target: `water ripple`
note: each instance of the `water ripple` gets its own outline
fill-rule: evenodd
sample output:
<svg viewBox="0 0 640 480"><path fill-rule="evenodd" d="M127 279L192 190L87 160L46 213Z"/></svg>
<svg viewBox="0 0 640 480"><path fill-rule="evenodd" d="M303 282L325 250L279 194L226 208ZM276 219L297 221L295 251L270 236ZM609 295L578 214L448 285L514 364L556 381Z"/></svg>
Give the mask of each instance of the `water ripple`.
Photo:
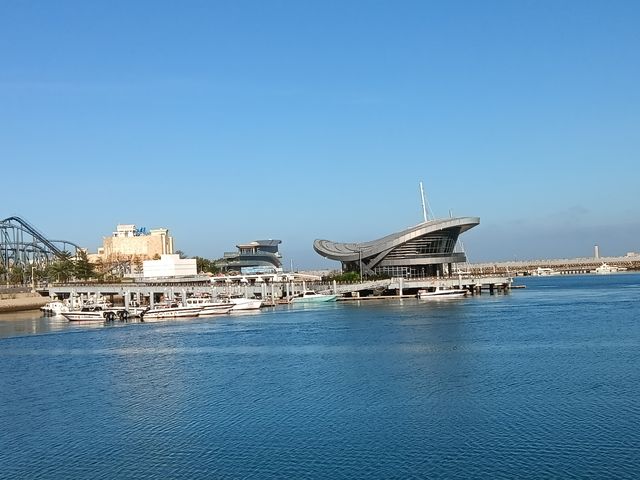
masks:
<svg viewBox="0 0 640 480"><path fill-rule="evenodd" d="M337 305L330 309L269 311L258 316L226 318L211 323L197 320L161 324L77 329L44 335L15 336L0 341L0 478L128 478L360 479L386 478L636 478L640 465L638 454L640 411L640 326L638 320L637 276L626 276L630 286L617 298L609 290L624 280L586 279L586 287L574 279L555 279L555 288L536 289L535 278L530 288L505 296L473 298L457 304L428 307L421 303Z"/></svg>

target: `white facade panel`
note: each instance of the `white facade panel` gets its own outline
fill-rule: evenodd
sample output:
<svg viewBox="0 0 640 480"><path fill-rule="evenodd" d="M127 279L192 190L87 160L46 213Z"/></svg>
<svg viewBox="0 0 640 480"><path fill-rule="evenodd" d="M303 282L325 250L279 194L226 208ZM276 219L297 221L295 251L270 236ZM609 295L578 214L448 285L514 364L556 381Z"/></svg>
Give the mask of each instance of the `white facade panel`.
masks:
<svg viewBox="0 0 640 480"><path fill-rule="evenodd" d="M143 261L143 275L145 278L166 277L170 277L193 276L197 275L196 259L180 259L178 255L166 254L161 256L161 260L147 260Z"/></svg>

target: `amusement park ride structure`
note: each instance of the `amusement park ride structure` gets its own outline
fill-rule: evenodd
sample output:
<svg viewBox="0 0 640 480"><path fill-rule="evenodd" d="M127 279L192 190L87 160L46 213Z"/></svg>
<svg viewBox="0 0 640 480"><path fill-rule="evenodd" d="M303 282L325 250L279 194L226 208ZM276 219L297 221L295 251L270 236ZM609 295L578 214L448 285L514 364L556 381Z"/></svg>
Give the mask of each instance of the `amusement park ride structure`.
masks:
<svg viewBox="0 0 640 480"><path fill-rule="evenodd" d="M57 259L62 259L69 256L74 257L81 248L73 242L62 240L51 240L22 218L14 216L0 220L0 272L7 272L13 268L20 267L29 276L32 268L41 269Z"/></svg>

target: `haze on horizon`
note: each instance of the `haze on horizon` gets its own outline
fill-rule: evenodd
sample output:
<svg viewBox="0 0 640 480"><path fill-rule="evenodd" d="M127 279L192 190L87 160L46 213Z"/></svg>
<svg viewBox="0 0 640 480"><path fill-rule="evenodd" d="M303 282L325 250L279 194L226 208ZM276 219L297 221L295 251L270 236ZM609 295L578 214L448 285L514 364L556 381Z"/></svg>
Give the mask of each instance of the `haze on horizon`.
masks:
<svg viewBox="0 0 640 480"><path fill-rule="evenodd" d="M13 2L0 5L0 96L1 218L19 215L52 238L69 239L94 251L119 223L169 228L178 248L190 255L217 258L237 244L256 239L281 239L285 265L303 269L337 267L312 251L315 238L349 242L372 240L419 223L422 218L418 182L422 181L435 216L479 216L482 223L461 237L471 262L591 256L596 243L604 257L640 250L639 152L640 92L640 3L631 1L548 2L466 1L437 3L416 1L230 2Z"/></svg>

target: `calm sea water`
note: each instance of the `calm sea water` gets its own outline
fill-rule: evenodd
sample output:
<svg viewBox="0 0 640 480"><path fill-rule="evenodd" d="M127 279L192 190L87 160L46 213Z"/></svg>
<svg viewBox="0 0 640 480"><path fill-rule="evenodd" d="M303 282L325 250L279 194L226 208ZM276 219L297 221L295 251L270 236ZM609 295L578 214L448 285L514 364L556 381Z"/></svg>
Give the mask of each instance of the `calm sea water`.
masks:
<svg viewBox="0 0 640 480"><path fill-rule="evenodd" d="M517 279L528 287L508 294L437 302L410 300L269 310L253 315L165 323L82 327L26 315L0 319L0 478L177 478L639 478L640 461L640 274Z"/></svg>

